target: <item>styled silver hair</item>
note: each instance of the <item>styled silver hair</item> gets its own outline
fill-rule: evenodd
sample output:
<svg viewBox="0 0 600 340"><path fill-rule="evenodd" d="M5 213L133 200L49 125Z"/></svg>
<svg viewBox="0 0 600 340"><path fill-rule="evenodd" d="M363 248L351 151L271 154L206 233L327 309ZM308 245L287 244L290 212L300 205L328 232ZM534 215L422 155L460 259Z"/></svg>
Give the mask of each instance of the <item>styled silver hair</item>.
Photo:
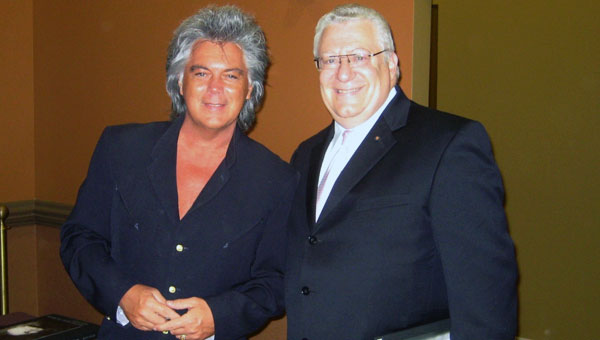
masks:
<svg viewBox="0 0 600 340"><path fill-rule="evenodd" d="M245 13L235 6L215 6L211 5L200 10L194 15L183 21L175 31L168 49L166 68L167 73L166 88L172 102L171 119L174 119L186 113L187 109L184 98L180 93L179 81L183 79L183 73L195 43L200 40L222 43L228 42L237 44L243 52L245 63L249 71L249 81L252 91L250 98L246 100L237 120L239 127L246 132L252 125L255 119L255 113L260 108L264 95L264 82L269 60L265 36L262 30L255 21L253 16Z"/></svg>
<svg viewBox="0 0 600 340"><path fill-rule="evenodd" d="M329 25L351 21L355 21L368 20L373 24L376 30L378 42L382 48L391 52L395 52L395 45L390 27L388 23L382 15L374 9L362 6L358 4L344 4L336 7L331 11L322 16L319 20L315 29L313 49L313 54L315 58L319 58L318 50L323 32ZM400 80L400 68L397 66L396 78ZM389 59L389 56L386 52L385 57L386 63Z"/></svg>

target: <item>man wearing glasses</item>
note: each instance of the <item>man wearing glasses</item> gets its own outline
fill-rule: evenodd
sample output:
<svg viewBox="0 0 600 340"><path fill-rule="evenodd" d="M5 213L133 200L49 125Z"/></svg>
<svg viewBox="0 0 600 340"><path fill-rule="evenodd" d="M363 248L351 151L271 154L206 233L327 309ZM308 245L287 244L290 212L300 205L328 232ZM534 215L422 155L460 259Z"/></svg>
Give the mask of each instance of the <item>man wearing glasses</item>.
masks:
<svg viewBox="0 0 600 340"><path fill-rule="evenodd" d="M489 139L482 125L474 121L429 109L410 101L396 84L399 78L398 60L389 26L383 17L374 10L357 5L344 5L323 16L317 24L314 42L314 53L323 101L334 121L330 126L301 144L292 158L292 165L300 172L301 177L290 218L288 262L286 276L286 302L289 340L386 339L386 334L450 318L452 340L471 339L514 339L516 331L517 299L517 269L513 244L508 232L503 206L504 192L500 173L495 162Z"/></svg>

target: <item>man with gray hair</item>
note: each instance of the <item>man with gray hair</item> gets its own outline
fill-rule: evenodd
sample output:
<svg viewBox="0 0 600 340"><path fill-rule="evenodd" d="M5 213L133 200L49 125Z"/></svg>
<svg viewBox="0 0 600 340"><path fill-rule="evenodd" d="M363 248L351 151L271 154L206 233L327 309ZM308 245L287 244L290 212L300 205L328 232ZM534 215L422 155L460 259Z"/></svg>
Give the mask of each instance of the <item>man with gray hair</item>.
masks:
<svg viewBox="0 0 600 340"><path fill-rule="evenodd" d="M314 59L319 76L322 99L335 122L301 144L292 157L292 164L301 175L290 217L286 274L286 307L288 318L288 340L407 339L397 332L449 319L451 340L514 339L516 328L517 298L516 290L517 270L513 243L508 233L503 204L504 194L501 176L496 164L488 137L482 125L472 120L429 109L410 101L397 84L399 77L398 60L389 26L383 17L372 9L356 5L343 5L322 16L317 25L314 41ZM449 339L446 329L434 338Z"/></svg>
<svg viewBox="0 0 600 340"><path fill-rule="evenodd" d="M252 17L233 6L213 7L206 8L184 21L176 31L169 47L167 61L167 90L172 100L171 121L108 127L103 133L92 158L87 176L80 189L74 210L61 229L61 258L74 283L88 301L106 316L99 331L98 339L213 339L243 339L261 327L271 318L283 313L283 270L285 254L285 227L297 181L297 174L281 159L244 134L254 122L255 112L262 101L268 56L264 34Z"/></svg>

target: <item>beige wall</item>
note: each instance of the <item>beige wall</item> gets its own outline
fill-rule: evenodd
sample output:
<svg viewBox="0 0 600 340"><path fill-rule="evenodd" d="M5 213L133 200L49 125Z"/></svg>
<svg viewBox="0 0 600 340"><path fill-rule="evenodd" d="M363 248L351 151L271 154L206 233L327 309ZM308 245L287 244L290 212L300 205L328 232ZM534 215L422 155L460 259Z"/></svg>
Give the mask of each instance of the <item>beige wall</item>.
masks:
<svg viewBox="0 0 600 340"><path fill-rule="evenodd" d="M33 60L33 31L32 0L17 1L0 1L0 133L0 167L1 191L0 202L31 199L34 194L34 123Z"/></svg>
<svg viewBox="0 0 600 340"><path fill-rule="evenodd" d="M18 311L25 312L34 315L38 315L38 282L37 257L38 253L36 245L36 226L21 226L8 230L7 235L7 254L8 276L8 291L9 293L8 302L9 312Z"/></svg>
<svg viewBox="0 0 600 340"><path fill-rule="evenodd" d="M21 1L0 1L0 154L0 202L28 200L33 198L35 190L34 173L34 148L33 31L32 0ZM37 315L37 293L36 226L23 226L8 231L7 236L9 242L7 248L9 272L9 308L15 307Z"/></svg>
<svg viewBox="0 0 600 340"><path fill-rule="evenodd" d="M600 332L599 313L600 297L600 208L600 133L600 40L599 1L523 1L435 0L439 7L439 51L438 106L443 109L480 120L485 124L494 144L496 156L505 180L510 231L515 241L521 276L520 289L520 336L533 339L597 339Z"/></svg>

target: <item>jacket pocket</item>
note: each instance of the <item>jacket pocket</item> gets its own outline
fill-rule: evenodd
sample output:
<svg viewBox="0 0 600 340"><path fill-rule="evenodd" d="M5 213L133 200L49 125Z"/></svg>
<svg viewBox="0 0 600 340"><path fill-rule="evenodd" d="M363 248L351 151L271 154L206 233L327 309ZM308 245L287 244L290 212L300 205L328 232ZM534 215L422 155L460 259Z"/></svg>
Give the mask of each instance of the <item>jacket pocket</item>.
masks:
<svg viewBox="0 0 600 340"><path fill-rule="evenodd" d="M380 209L389 207L400 206L409 204L409 194L397 194L393 195L374 197L357 200L355 207L355 211L362 211L374 209Z"/></svg>

